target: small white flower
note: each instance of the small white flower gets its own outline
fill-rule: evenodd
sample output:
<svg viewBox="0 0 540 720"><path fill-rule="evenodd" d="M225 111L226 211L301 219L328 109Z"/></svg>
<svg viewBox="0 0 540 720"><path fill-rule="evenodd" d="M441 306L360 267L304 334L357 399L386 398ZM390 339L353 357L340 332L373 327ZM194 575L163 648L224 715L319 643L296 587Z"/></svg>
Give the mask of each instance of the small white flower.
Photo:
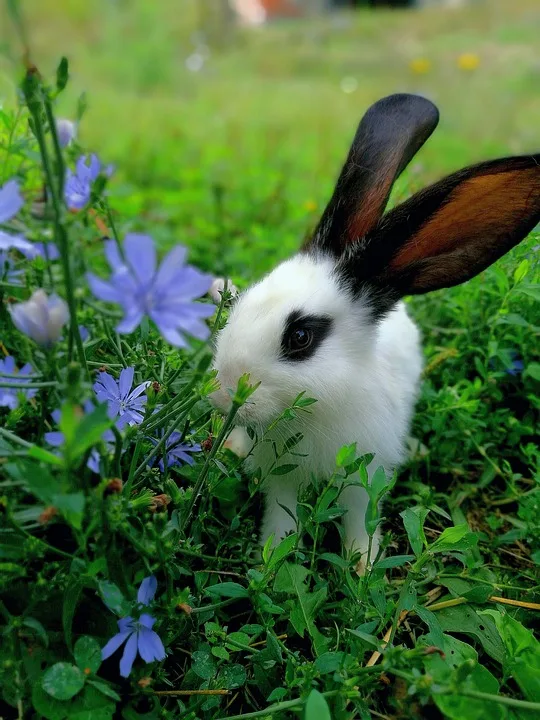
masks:
<svg viewBox="0 0 540 720"><path fill-rule="evenodd" d="M59 118L56 122L56 127L59 143L62 148L67 147L75 138L77 134L77 127L75 123L67 119Z"/></svg>
<svg viewBox="0 0 540 720"><path fill-rule="evenodd" d="M16 327L40 345L50 345L58 341L62 333L62 328L70 319L68 307L65 301L54 293L49 298L43 289L34 292L28 301L10 306L9 312Z"/></svg>
<svg viewBox="0 0 540 720"><path fill-rule="evenodd" d="M216 278L213 282L208 292L209 295L215 304L219 305L221 302L221 295L225 288L225 278ZM230 294L234 297L238 294L238 290L234 284L229 280L227 282L227 289Z"/></svg>

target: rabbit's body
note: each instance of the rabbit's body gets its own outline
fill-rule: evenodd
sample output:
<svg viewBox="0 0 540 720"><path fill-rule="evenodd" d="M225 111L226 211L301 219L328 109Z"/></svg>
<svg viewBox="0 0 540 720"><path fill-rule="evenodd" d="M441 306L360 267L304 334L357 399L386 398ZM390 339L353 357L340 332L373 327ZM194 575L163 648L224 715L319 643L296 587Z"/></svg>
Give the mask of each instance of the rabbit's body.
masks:
<svg viewBox="0 0 540 720"><path fill-rule="evenodd" d="M374 453L370 471L382 465L389 472L402 463L422 367L419 331L407 313L402 297L459 284L478 274L524 238L540 219L540 155L496 160L462 170L422 191L382 217L393 182L438 123L438 112L430 102L417 96L397 95L383 99L369 109L359 127L335 191L310 242L301 253L282 264L238 298L218 339L214 361L221 387L212 397L215 404L227 412L232 401L228 392L245 372L260 386L237 414L239 424L255 428L266 440L256 445L247 461L248 471L261 467L266 503L261 542L273 534L275 543L297 526L294 519L299 487L316 477L328 477L334 471L336 455L341 446L355 442L359 454ZM339 500L347 509L344 520L346 546L365 555L368 545L365 528L366 492L360 487L346 487ZM301 392L317 401L306 412L299 410L295 418L267 429ZM304 436L293 452L277 460L277 464L297 464L297 468L283 475L272 472L277 465L273 441L280 452L285 441L298 432ZM371 558L378 552L376 538Z"/></svg>

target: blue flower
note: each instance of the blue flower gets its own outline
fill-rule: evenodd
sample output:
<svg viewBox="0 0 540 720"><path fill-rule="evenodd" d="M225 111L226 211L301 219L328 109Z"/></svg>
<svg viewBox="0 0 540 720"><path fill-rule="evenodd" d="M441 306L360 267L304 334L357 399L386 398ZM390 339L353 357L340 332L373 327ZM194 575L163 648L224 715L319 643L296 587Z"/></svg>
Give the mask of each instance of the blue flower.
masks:
<svg viewBox="0 0 540 720"><path fill-rule="evenodd" d="M203 320L212 315L215 309L212 305L193 302L208 292L214 278L186 264L186 249L181 246L175 247L167 254L158 269L155 246L151 237L138 234L127 234L124 243L125 261L121 258L114 241L106 243L106 256L113 273L108 282L92 274L88 273L88 281L93 294L101 300L122 305L125 316L116 328L119 333L132 333L141 322L144 316L148 316L157 326L164 338L172 345L185 348L187 344L184 333L203 340L209 338L210 330Z"/></svg>
<svg viewBox="0 0 540 720"><path fill-rule="evenodd" d="M56 127L58 139L61 148L65 148L75 139L77 132L77 124L65 118L59 118L56 122Z"/></svg>
<svg viewBox="0 0 540 720"><path fill-rule="evenodd" d="M168 467L185 463L193 466L195 461L188 453L200 452L202 447L198 444L189 445L181 443L182 435L178 432L172 432L167 441L164 456L158 463L159 469L164 472L166 462ZM151 442L156 446L160 439L150 438Z"/></svg>
<svg viewBox="0 0 540 720"><path fill-rule="evenodd" d="M523 361L520 357L516 351L512 350L509 353L510 360L510 364L505 368L505 372L510 375L515 376L519 375L523 371L524 367Z"/></svg>
<svg viewBox="0 0 540 720"><path fill-rule="evenodd" d="M132 390L134 374L134 367L123 369L117 382L108 372L100 372L97 381L93 387L97 400L108 403L108 414L111 419L118 417L116 425L119 430L128 425L136 425L142 422L144 415L144 407L147 401L147 396L143 393L151 382L147 381L142 383Z"/></svg>
<svg viewBox="0 0 540 720"><path fill-rule="evenodd" d="M0 189L0 225L8 222L17 214L22 207L24 203L17 180L13 179L5 183ZM0 229L0 250L18 249L32 247L32 243L28 242L23 236L15 235L5 232Z"/></svg>
<svg viewBox="0 0 540 720"><path fill-rule="evenodd" d="M118 633L112 637L102 650L102 659L104 660L108 658L125 643L126 643L120 663L120 674L124 677L128 677L131 672L133 664L138 653L145 663L164 660L166 656L163 644L159 636L152 628L156 621L153 617L143 612L137 620L130 616L118 620ZM144 579L139 588L137 599L141 605L148 606L154 598L157 588L157 580L153 575Z"/></svg>
<svg viewBox="0 0 540 720"><path fill-rule="evenodd" d="M31 382L31 378L26 376L30 375L33 371L31 364L26 364L17 372L13 356L7 356L4 360L0 360L0 381L3 383L14 383ZM5 387L0 387L0 406L8 407L11 410L17 409L19 402L19 396L23 395L28 399L32 398L37 393L36 389L30 388L26 390L22 389ZM7 377L3 377L3 374L12 375L17 373L17 378Z"/></svg>
<svg viewBox="0 0 540 720"><path fill-rule="evenodd" d="M77 160L75 172L67 168L64 189L64 196L67 207L71 210L81 210L90 200L92 184L96 180L102 169L101 163L96 155L92 154L89 159L87 165L87 156L82 156Z"/></svg>

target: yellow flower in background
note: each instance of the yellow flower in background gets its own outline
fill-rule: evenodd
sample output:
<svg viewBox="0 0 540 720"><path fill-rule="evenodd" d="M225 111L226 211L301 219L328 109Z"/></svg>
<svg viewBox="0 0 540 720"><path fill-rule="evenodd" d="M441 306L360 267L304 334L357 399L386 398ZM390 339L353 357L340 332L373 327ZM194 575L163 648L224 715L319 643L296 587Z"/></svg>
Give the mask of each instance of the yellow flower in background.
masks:
<svg viewBox="0 0 540 720"><path fill-rule="evenodd" d="M473 53L463 53L458 57L457 64L459 68L464 71L474 71L479 67L480 63L480 58L477 54Z"/></svg>
<svg viewBox="0 0 540 720"><path fill-rule="evenodd" d="M315 201L311 200L307 200L304 204L304 209L311 212L316 210L317 209L317 205Z"/></svg>
<svg viewBox="0 0 540 720"><path fill-rule="evenodd" d="M426 58L416 58L410 62L409 66L412 72L416 74L426 74L431 70L432 64L430 60Z"/></svg>

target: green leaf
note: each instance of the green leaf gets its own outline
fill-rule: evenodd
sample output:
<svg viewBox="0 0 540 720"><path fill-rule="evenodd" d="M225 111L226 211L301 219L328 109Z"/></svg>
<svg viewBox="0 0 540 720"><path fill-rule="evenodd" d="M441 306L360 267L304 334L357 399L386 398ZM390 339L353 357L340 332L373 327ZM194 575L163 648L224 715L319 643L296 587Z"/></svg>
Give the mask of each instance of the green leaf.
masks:
<svg viewBox="0 0 540 720"><path fill-rule="evenodd" d="M417 604L414 609L418 616L428 627L435 646L442 649L444 646L444 636L442 628L436 614L424 607Z"/></svg>
<svg viewBox="0 0 540 720"><path fill-rule="evenodd" d="M211 652L212 655L227 662L230 660L230 655L228 651L224 647L220 646L212 647Z"/></svg>
<svg viewBox="0 0 540 720"><path fill-rule="evenodd" d="M56 74L56 87L58 92L60 92L66 87L68 80L69 75L68 66L68 61L66 57L62 57L58 66Z"/></svg>
<svg viewBox="0 0 540 720"><path fill-rule="evenodd" d="M248 590L238 583L232 582L224 582L205 588L205 594L213 596L229 598L244 598L249 596Z"/></svg>
<svg viewBox="0 0 540 720"><path fill-rule="evenodd" d="M352 443L341 448L338 452L336 458L336 467L343 468L351 464L356 458L357 451L356 448L356 443Z"/></svg>
<svg viewBox="0 0 540 720"><path fill-rule="evenodd" d="M332 720L330 710L327 702L324 696L317 689L312 689L306 701L304 713L304 720Z"/></svg>
<svg viewBox="0 0 540 720"><path fill-rule="evenodd" d="M540 302L540 285L536 284L532 285L522 285L514 289L519 292L535 299L535 300Z"/></svg>
<svg viewBox="0 0 540 720"><path fill-rule="evenodd" d="M95 408L92 412L84 416L76 426L76 434L72 442L68 444L68 449L69 455L72 460L79 458L94 445L101 441L103 434L112 426L113 422L108 416L107 404L101 404Z"/></svg>
<svg viewBox="0 0 540 720"><path fill-rule="evenodd" d="M82 527L82 522L84 514L85 498L83 492L78 493L64 494L55 494L52 499L52 504L57 508L69 525L79 531Z"/></svg>
<svg viewBox="0 0 540 720"><path fill-rule="evenodd" d="M529 259L523 259L513 273L514 283L518 283L524 279L528 272L530 265Z"/></svg>
<svg viewBox="0 0 540 720"><path fill-rule="evenodd" d="M379 561L373 565L373 569L386 569L400 567L411 561L415 559L415 555L399 555L395 556L392 556Z"/></svg>
<svg viewBox="0 0 540 720"><path fill-rule="evenodd" d="M506 673L513 676L527 700L540 702L540 644L531 631L527 629L518 621L506 613L495 610L487 610L481 613L481 618L488 617L493 618L500 635L507 651L504 658L504 666Z"/></svg>
<svg viewBox="0 0 540 720"><path fill-rule="evenodd" d="M529 376L535 380L540 381L540 363L533 362L528 364L525 370L525 375Z"/></svg>
<svg viewBox="0 0 540 720"><path fill-rule="evenodd" d="M59 483L57 479L53 478L48 469L36 463L21 460L17 464L13 463L7 463L4 468L8 475L18 482L22 483L33 495L47 505L51 505L53 495L57 492Z"/></svg>
<svg viewBox="0 0 540 720"><path fill-rule="evenodd" d="M63 594L62 622L66 644L70 652L72 648L72 630L74 614L82 591L82 583L76 578L69 576L66 588Z"/></svg>
<svg viewBox="0 0 540 720"><path fill-rule="evenodd" d="M474 609L466 604L439 610L435 613L444 632L454 632L469 635L477 639L489 656L502 664L505 656L505 648L492 618L484 615L480 617Z"/></svg>
<svg viewBox="0 0 540 720"><path fill-rule="evenodd" d="M293 533L285 537L273 551L268 562L268 568L271 569L275 568L281 561L294 551L295 548L298 541L298 533Z"/></svg>
<svg viewBox="0 0 540 720"><path fill-rule="evenodd" d="M45 647L48 647L49 641L47 633L44 627L41 622L32 617L27 617L22 620L22 625L29 628L33 630L42 641Z"/></svg>
<svg viewBox="0 0 540 720"><path fill-rule="evenodd" d="M273 469L270 474L279 476L287 474L291 472L297 468L299 464L295 464L289 463L291 464L286 464L280 465L274 468Z"/></svg>
<svg viewBox="0 0 540 720"><path fill-rule="evenodd" d="M340 651L341 652L328 652L324 653L317 658L314 664L315 669L322 674L329 674L338 671L345 663L347 656L345 653Z"/></svg>
<svg viewBox="0 0 540 720"><path fill-rule="evenodd" d="M274 591L290 594L297 594L299 589L301 589L304 582L309 574L309 570L303 566L287 562L281 566L276 575L274 583Z"/></svg>
<svg viewBox="0 0 540 720"><path fill-rule="evenodd" d="M87 684L82 692L71 702L68 717L69 720L112 720L115 710L115 703L111 701L111 696L103 693L102 688L96 688L96 682L92 681Z"/></svg>
<svg viewBox="0 0 540 720"><path fill-rule="evenodd" d="M227 665L221 668L217 681L218 685L230 690L241 687L246 683L247 677L245 668L239 664L230 664L232 665Z"/></svg>
<svg viewBox="0 0 540 720"><path fill-rule="evenodd" d="M123 596L119 588L111 582L102 580L98 582L98 588L102 599L105 605L114 613L119 616L125 616L128 614L130 606Z"/></svg>
<svg viewBox="0 0 540 720"><path fill-rule="evenodd" d="M403 520L404 525L412 550L417 557L422 553L423 549L427 546L427 542L423 528L424 522L428 514L429 510L423 507L418 506L414 508L408 508L399 514Z"/></svg>
<svg viewBox="0 0 540 720"><path fill-rule="evenodd" d="M467 524L463 524L454 527L446 528L437 539L428 547L432 553L445 552L452 550L465 550L469 549L474 545L476 540L475 536L471 533Z"/></svg>
<svg viewBox="0 0 540 720"><path fill-rule="evenodd" d="M34 445L28 449L28 456L34 459L59 467L63 467L63 459L44 449L38 446Z"/></svg>
<svg viewBox="0 0 540 720"><path fill-rule="evenodd" d="M32 705L40 717L46 718L46 720L62 720L68 716L69 709L71 704L68 702L55 699L45 692L40 682L34 682L32 688Z"/></svg>
<svg viewBox="0 0 540 720"><path fill-rule="evenodd" d="M77 666L84 672L88 670L95 675L101 664L101 650L100 646L96 640L89 636L81 636L74 645L74 656Z"/></svg>
<svg viewBox="0 0 540 720"><path fill-rule="evenodd" d="M200 677L205 680L210 680L216 675L216 664L208 648L203 648L203 649L193 652L192 657L192 670Z"/></svg>
<svg viewBox="0 0 540 720"><path fill-rule="evenodd" d="M433 678L435 682L443 686L448 684L449 678L453 678L457 687L497 695L499 687L496 679L486 668L478 664L478 656L475 650L468 644L449 635L443 635L442 644L436 641L436 637L431 632L422 638L422 644L438 646L444 653L444 658L437 653L431 653L422 658L426 670ZM434 694L434 701L445 716L454 720L484 720L488 718L492 720L503 720L506 716L501 706L497 706L492 702L465 697L459 694L459 689L451 695L444 695Z"/></svg>
<svg viewBox="0 0 540 720"><path fill-rule="evenodd" d="M42 688L51 696L58 700L67 700L75 696L84 687L84 676L77 667L69 663L63 662L59 662L48 669L44 674L42 680Z"/></svg>
<svg viewBox="0 0 540 720"><path fill-rule="evenodd" d="M349 569L350 563L342 557L334 553L322 553L319 557L319 559L324 560L344 570Z"/></svg>
<svg viewBox="0 0 540 720"><path fill-rule="evenodd" d="M91 685L98 690L101 694L105 696L113 699L119 701L122 699L115 690L105 683L94 679L90 679L86 682Z"/></svg>

